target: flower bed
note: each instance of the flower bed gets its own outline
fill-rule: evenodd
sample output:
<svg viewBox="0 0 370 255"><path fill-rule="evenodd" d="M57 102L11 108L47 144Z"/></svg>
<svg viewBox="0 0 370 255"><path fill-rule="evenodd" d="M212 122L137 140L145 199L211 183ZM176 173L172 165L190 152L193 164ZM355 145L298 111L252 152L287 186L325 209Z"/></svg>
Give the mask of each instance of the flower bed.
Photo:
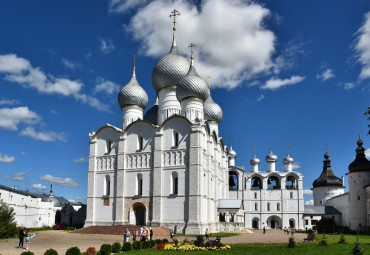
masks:
<svg viewBox="0 0 370 255"><path fill-rule="evenodd" d="M176 245L174 242L158 244L157 243L156 248L156 249L165 250L169 250L188 251L193 251L202 250L202 251L209 250L225 250L230 249L230 246L228 245L223 245L219 247L215 246L205 247L199 247L193 244L183 243L178 243L176 247Z"/></svg>

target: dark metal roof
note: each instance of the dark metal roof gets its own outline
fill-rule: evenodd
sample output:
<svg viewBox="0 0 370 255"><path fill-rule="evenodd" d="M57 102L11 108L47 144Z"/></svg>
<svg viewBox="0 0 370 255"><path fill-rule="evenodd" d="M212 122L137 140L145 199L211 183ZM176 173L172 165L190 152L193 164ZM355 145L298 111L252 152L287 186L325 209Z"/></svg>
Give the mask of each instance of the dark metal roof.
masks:
<svg viewBox="0 0 370 255"><path fill-rule="evenodd" d="M158 97L154 105L146 112L144 116L144 120L148 121L153 124L156 125L157 125L158 108Z"/></svg>
<svg viewBox="0 0 370 255"><path fill-rule="evenodd" d="M365 153L365 149L362 147L363 143L363 142L360 137L359 140L357 142L358 148L357 146L356 153L356 157L354 161L348 166L349 172L357 172L370 171L370 161L366 159Z"/></svg>
<svg viewBox="0 0 370 255"><path fill-rule="evenodd" d="M337 210L337 209L332 206L305 206L304 210L304 214L309 215L318 215L335 214L341 214L341 212Z"/></svg>
<svg viewBox="0 0 370 255"><path fill-rule="evenodd" d="M329 153L326 151L324 155L325 160L323 161L324 165L323 166L323 170L319 178L317 179L313 182L313 186L314 188L318 187L327 186L332 186L343 187L343 184L342 179L341 179L334 174L332 169L331 166L331 161L329 158Z"/></svg>

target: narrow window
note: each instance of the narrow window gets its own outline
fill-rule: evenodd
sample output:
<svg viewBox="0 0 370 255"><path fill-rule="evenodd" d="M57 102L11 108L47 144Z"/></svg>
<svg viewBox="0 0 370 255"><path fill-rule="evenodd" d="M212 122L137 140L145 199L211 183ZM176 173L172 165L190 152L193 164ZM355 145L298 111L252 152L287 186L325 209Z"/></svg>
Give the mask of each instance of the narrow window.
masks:
<svg viewBox="0 0 370 255"><path fill-rule="evenodd" d="M106 143L106 149L107 153L110 153L111 151L111 143L112 145L111 140L107 140Z"/></svg>
<svg viewBox="0 0 370 255"><path fill-rule="evenodd" d="M174 194L178 194L178 177L175 177L174 180Z"/></svg>
<svg viewBox="0 0 370 255"><path fill-rule="evenodd" d="M142 196L140 195L144 194L142 193L143 183L143 179L141 174L138 174L137 177L137 182L136 186L137 188L136 195Z"/></svg>
<svg viewBox="0 0 370 255"><path fill-rule="evenodd" d="M254 192L254 198L257 199L257 192Z"/></svg>
<svg viewBox="0 0 370 255"><path fill-rule="evenodd" d="M280 203L277 203L277 211L280 211Z"/></svg>
<svg viewBox="0 0 370 255"><path fill-rule="evenodd" d="M361 200L361 197L359 196L356 197L358 198L356 199Z"/></svg>
<svg viewBox="0 0 370 255"><path fill-rule="evenodd" d="M105 187L104 194L105 196L109 196L110 194L110 177L111 176L107 175L105 177Z"/></svg>
<svg viewBox="0 0 370 255"><path fill-rule="evenodd" d="M268 201L267 206L267 211L270 211L270 203Z"/></svg>
<svg viewBox="0 0 370 255"><path fill-rule="evenodd" d="M290 197L292 200L293 196L293 192L290 192Z"/></svg>
<svg viewBox="0 0 370 255"><path fill-rule="evenodd" d="M174 144L172 144L176 147L180 146L179 145L179 134L176 130L174 133Z"/></svg>
<svg viewBox="0 0 370 255"><path fill-rule="evenodd" d="M139 136L138 139L138 150L143 150L143 136Z"/></svg>
<svg viewBox="0 0 370 255"><path fill-rule="evenodd" d="M259 204L255 203L255 211L259 210L258 209L258 205Z"/></svg>

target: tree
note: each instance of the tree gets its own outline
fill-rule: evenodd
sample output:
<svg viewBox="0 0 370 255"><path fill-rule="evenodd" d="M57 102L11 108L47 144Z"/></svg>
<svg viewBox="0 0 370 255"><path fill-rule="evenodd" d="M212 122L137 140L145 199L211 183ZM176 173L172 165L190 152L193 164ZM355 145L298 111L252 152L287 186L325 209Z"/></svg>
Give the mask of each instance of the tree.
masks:
<svg viewBox="0 0 370 255"><path fill-rule="evenodd" d="M337 226L334 220L335 219L330 218L326 218L324 217L317 223L317 227L318 233L333 233L337 232Z"/></svg>
<svg viewBox="0 0 370 255"><path fill-rule="evenodd" d="M368 110L364 113L364 115L368 115L367 120L370 121L370 106L368 106ZM368 135L370 135L370 123L368 126L369 128Z"/></svg>
<svg viewBox="0 0 370 255"><path fill-rule="evenodd" d="M11 208L1 200L0 201L0 239L9 238L16 236L17 230L16 224L14 221L14 217L15 213L13 212L14 210L15 209Z"/></svg>

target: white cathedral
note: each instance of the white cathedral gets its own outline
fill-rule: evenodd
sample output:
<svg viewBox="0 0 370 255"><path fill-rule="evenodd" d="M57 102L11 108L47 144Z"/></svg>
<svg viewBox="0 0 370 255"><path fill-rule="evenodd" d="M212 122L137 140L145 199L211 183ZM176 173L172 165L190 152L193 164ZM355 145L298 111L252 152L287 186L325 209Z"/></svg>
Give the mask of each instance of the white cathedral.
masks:
<svg viewBox="0 0 370 255"><path fill-rule="evenodd" d="M175 32L176 16L180 14L175 9L170 16L174 18L173 39L170 52L159 60L154 67L152 74L152 84L157 93L157 99L153 107L143 114L148 102L147 94L137 81L134 66L132 78L127 85L123 86L118 95L118 102L122 112L122 127L118 128L107 124L96 131L89 134L90 140L86 227L96 225L140 225L163 226L188 234L204 233L207 227L210 232L231 231L240 231L246 228L273 228L280 229L287 227L303 229L304 202L303 197L303 174L292 170L293 160L289 155L284 159L285 171L276 171L275 166L278 157L271 152L266 158L268 165L268 171L259 171L258 166L260 161L255 157L251 160L252 170L248 171L235 165L236 152L230 147L225 146L223 139L219 135L219 125L223 117L221 107L212 100L208 83L196 71L192 55L189 60L179 54L176 44Z"/></svg>

